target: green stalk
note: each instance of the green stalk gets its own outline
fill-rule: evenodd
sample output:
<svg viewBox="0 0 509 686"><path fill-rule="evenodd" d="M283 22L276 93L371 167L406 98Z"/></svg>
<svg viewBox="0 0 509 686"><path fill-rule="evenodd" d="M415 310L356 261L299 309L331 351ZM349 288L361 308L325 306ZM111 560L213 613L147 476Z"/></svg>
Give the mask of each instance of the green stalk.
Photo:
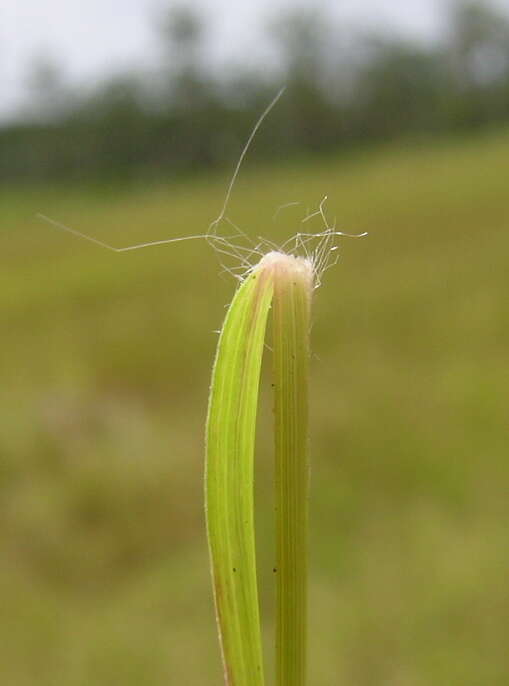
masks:
<svg viewBox="0 0 509 686"><path fill-rule="evenodd" d="M274 333L276 437L277 531L277 686L303 686L305 679L306 651L306 571L308 466L307 461L307 411L309 314L312 274L309 261L277 253L270 253L264 257L238 290L229 309L221 334L212 379L207 426L207 458L206 491L207 525L218 627L227 686L263 686L264 682L256 572L253 490L253 459L260 372L268 310L274 298Z"/></svg>
<svg viewBox="0 0 509 686"><path fill-rule="evenodd" d="M276 601L276 682L277 686L304 686L306 679L307 647L307 558L308 536L308 487L309 475L308 452L308 376L310 312L312 274L308 262L292 258L292 262L281 263L275 276L273 307L273 331L275 395L276 565L277 582Z"/></svg>

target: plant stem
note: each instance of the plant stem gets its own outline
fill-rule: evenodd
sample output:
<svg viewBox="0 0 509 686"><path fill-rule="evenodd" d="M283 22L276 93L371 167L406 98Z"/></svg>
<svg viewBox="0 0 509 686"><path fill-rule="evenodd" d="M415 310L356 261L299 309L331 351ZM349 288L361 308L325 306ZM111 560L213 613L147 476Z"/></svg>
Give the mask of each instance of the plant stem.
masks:
<svg viewBox="0 0 509 686"><path fill-rule="evenodd" d="M276 508L276 686L304 686L306 679L307 649L307 572L309 466L308 461L308 383L310 308L312 285L312 270L308 261L298 258L289 257L276 265L274 277L273 318L275 396Z"/></svg>

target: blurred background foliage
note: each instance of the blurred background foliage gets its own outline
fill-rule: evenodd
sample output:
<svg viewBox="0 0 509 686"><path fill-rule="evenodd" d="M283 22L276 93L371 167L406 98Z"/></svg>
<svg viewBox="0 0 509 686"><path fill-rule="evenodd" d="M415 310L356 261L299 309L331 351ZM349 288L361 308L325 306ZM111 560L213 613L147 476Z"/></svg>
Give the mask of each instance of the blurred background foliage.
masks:
<svg viewBox="0 0 509 686"><path fill-rule="evenodd" d="M271 22L270 32L283 72L209 74L203 42L207 27L189 10L172 10L161 24L161 68L157 79L122 73L82 95L61 79L58 65L41 63L33 78L33 105L0 131L0 315L2 323L0 353L0 683L18 686L194 686L221 683L203 518L203 440L209 378L218 329L236 283L221 272L208 245L199 241L115 255L36 222L34 214L41 211L117 246L204 231L220 210L228 175L255 120L283 80L289 88L257 138L234 191L229 216L255 239L260 233L278 243L300 230L302 218L328 193L327 211L344 231L371 233L368 239L341 242L342 263L327 273L315 300L312 361L311 624L310 686L508 686L507 633L509 610L507 409L509 328L508 300L509 19L487 4L449 4L449 30L434 46L385 35L346 36L325 16L297 11ZM257 484L261 589L268 665L272 660L271 395L268 353L261 402Z"/></svg>
<svg viewBox="0 0 509 686"><path fill-rule="evenodd" d="M41 58L30 75L31 101L20 114L23 120L0 129L0 181L86 180L99 178L136 179L205 170L232 162L254 116L283 82L288 86L285 98L271 117L270 134L258 141L252 156L279 159L307 153L330 152L403 136L427 136L489 127L509 119L509 14L484 3L445 3L446 29L433 41L417 41L398 34L357 30L339 25L335 18L312 8L291 9L267 22L265 42L273 56L274 69L233 64L220 73L210 67L207 24L193 8L175 7L161 18L155 38L159 44L160 64L149 73L117 73L80 92L65 79L63 70L49 59Z"/></svg>

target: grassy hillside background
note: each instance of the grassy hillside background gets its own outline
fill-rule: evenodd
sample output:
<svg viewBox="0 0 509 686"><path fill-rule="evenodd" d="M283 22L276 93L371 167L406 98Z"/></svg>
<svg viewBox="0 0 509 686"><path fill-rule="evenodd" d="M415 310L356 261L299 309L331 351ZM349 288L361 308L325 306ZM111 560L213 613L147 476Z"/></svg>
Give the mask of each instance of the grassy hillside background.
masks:
<svg viewBox="0 0 509 686"><path fill-rule="evenodd" d="M312 379L312 516L310 686L506 686L509 681L507 642L509 595L507 400L509 209L507 201L508 132L417 147L400 146L354 156L244 170L235 190L230 215L244 230L280 241L299 230L301 217L328 193L330 213L344 231L370 231L369 239L342 241L342 263L327 273L314 308ZM38 210L117 245L201 232L220 210L226 179L218 177L142 190L56 188L1 191L0 276L1 357L0 420L0 670L2 683L20 686L218 686L222 680L210 589L202 498L203 439L209 377L218 330L236 283L223 275L210 248L199 241L115 255L35 221ZM271 444L270 357L268 353L260 418L258 477L260 572L269 664L272 623ZM303 204L280 212L273 222L274 209L293 200Z"/></svg>

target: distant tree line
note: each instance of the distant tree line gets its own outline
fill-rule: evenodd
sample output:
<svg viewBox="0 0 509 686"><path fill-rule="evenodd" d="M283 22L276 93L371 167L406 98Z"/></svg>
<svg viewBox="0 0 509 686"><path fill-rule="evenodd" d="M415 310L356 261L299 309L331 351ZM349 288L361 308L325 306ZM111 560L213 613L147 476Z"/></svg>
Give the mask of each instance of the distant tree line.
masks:
<svg viewBox="0 0 509 686"><path fill-rule="evenodd" d="M478 128L509 121L509 18L492 6L475 2L454 2L448 5L447 29L433 44L382 34L347 36L330 17L310 11L292 11L280 16L268 28L276 68L249 72L240 66L222 74L214 73L207 65L206 28L200 17L187 9L172 10L161 27L161 64L156 75L129 73L112 76L93 91L80 95L68 88L51 64L41 64L33 79L32 111L37 115L0 129L0 180L18 182L120 178L127 179L201 171L234 161L256 117L283 82L288 88L251 152L256 158L286 157L290 154L324 152L407 135L434 134Z"/></svg>

